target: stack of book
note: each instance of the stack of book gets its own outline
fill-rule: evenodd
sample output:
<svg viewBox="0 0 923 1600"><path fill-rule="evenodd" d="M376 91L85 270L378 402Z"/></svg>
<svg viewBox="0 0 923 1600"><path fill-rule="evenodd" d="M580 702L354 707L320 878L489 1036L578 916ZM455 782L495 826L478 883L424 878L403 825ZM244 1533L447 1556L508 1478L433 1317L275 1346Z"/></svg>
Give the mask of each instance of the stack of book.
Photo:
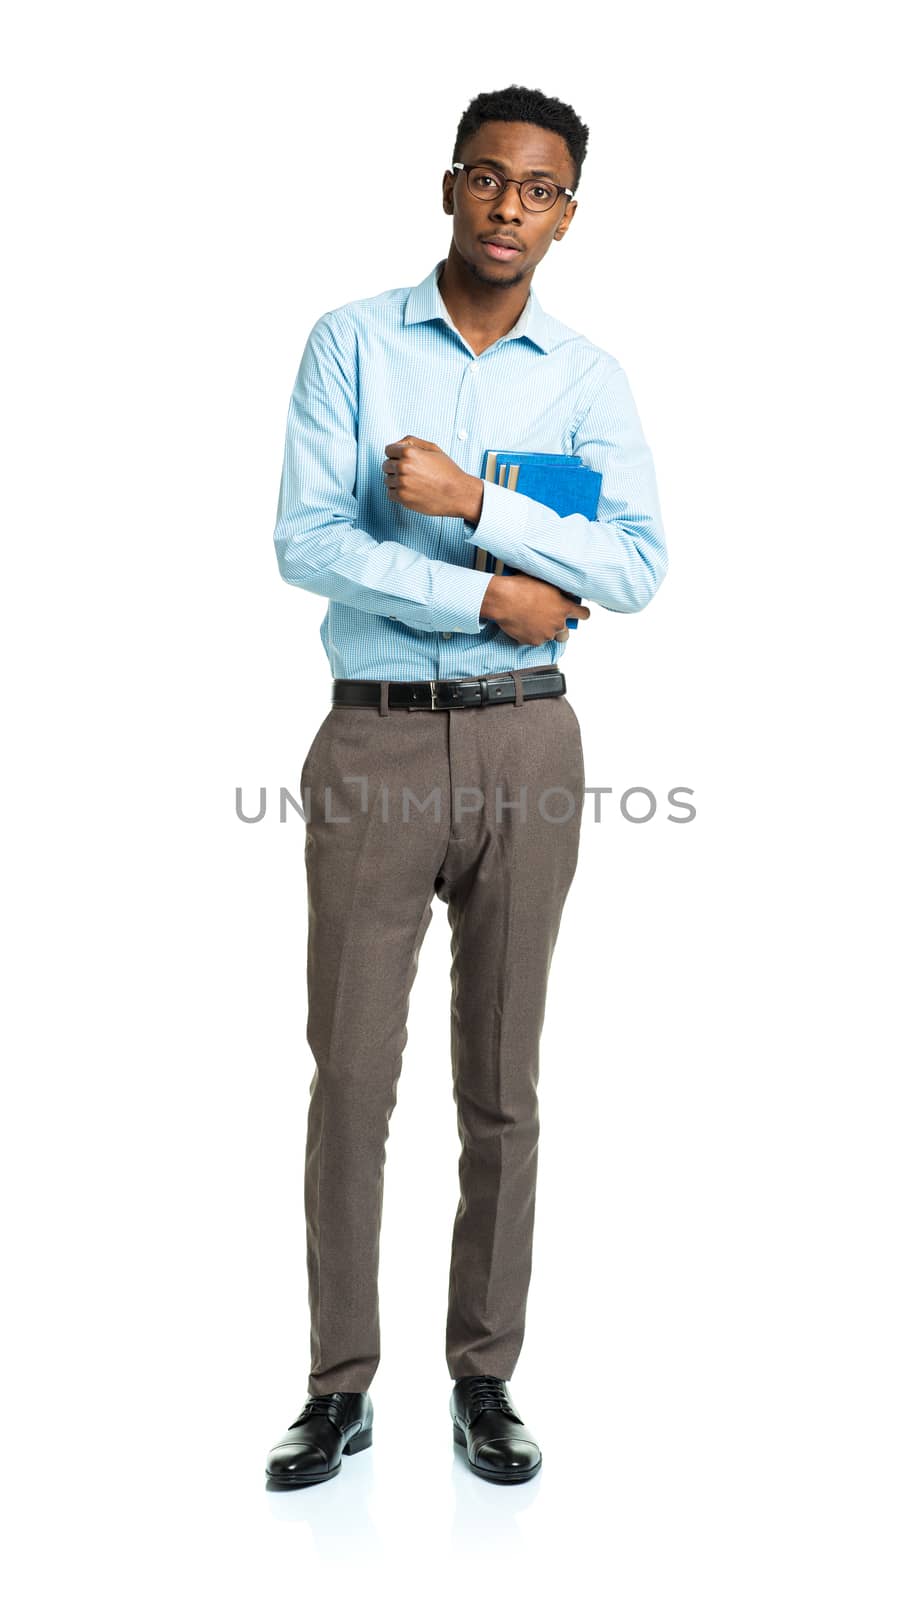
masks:
<svg viewBox="0 0 923 1600"><path fill-rule="evenodd" d="M485 450L480 476L487 481L523 494L550 507L562 516L577 512L595 521L603 475L586 466L579 456L523 451ZM475 569L498 574L513 575L519 571L478 546ZM576 629L579 618L567 618L567 627L555 634L559 642L567 641L568 629ZM582 603L577 595L568 595L577 604Z"/></svg>

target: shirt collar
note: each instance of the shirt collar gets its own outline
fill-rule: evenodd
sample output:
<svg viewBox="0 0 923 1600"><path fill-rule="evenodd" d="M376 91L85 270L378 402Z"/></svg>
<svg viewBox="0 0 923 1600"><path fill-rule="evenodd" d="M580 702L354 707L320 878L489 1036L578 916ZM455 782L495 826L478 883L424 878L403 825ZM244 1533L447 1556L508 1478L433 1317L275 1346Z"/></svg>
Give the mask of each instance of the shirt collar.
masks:
<svg viewBox="0 0 923 1600"><path fill-rule="evenodd" d="M408 292L403 313L405 326L415 323L439 319L454 327L439 290L437 279L446 258L441 258L427 276ZM547 315L541 307L533 288L530 292L519 318L504 339L527 338L545 353L551 349L554 342Z"/></svg>

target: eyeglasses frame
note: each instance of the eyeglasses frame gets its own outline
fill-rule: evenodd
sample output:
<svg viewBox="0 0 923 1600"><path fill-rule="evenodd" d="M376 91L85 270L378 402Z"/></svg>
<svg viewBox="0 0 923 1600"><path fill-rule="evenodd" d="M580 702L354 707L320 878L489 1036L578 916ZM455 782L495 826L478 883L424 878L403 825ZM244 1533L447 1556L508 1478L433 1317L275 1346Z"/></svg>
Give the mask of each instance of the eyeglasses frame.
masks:
<svg viewBox="0 0 923 1600"><path fill-rule="evenodd" d="M510 183L519 190L519 198L524 210L532 214L540 214L553 209L562 193L573 199L574 191L561 185L553 184L550 180L534 179L514 180L507 177L497 198L502 197ZM550 205L537 211L535 207L527 207L522 199L521 189L524 182L542 181L556 190L555 198ZM503 180L503 175L489 163L481 161L476 163L452 162L453 169L464 173L482 167L497 175L498 179ZM471 191L466 179L466 191L481 203L489 203L493 197L476 195Z"/></svg>

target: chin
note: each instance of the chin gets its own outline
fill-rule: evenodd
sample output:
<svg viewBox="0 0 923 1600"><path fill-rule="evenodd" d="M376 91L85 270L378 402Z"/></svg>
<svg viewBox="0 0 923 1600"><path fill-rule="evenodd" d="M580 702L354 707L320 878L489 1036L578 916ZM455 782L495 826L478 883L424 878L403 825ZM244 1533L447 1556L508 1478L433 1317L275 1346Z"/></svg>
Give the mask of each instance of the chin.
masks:
<svg viewBox="0 0 923 1600"><path fill-rule="evenodd" d="M475 261L465 260L466 266L471 276L486 284L503 287L522 281L526 274L526 270L520 267L517 261L507 262L497 261L490 265L487 257Z"/></svg>

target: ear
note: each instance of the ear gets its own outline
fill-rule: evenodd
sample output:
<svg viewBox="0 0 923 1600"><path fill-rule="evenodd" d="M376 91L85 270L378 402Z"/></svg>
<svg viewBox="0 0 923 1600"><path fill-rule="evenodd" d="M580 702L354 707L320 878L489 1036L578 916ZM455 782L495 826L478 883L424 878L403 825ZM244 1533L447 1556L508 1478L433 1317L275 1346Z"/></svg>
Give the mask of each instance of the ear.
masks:
<svg viewBox="0 0 923 1600"><path fill-rule="evenodd" d="M566 233L576 211L578 202L575 199L569 202L561 221L553 236L554 240L559 240Z"/></svg>

